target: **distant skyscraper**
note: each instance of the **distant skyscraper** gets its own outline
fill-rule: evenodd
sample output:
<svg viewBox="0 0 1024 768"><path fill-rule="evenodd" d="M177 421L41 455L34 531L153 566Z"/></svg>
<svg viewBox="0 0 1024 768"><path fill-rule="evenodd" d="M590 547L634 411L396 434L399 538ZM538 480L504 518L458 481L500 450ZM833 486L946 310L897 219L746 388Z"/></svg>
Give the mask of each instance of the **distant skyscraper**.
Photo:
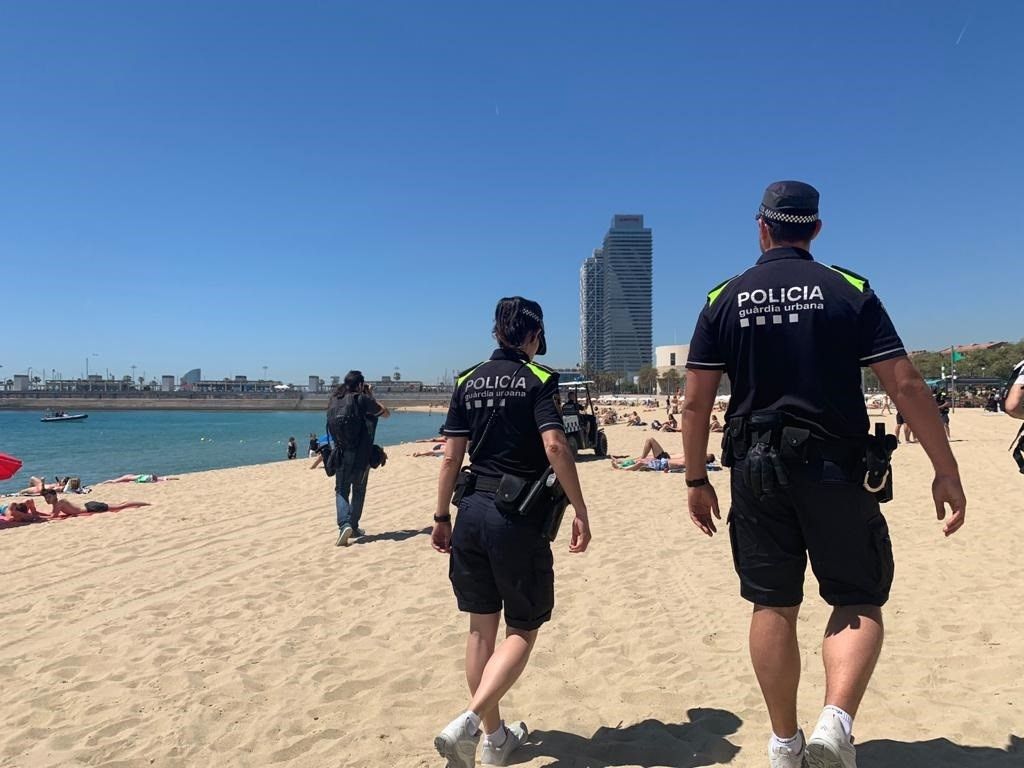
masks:
<svg viewBox="0 0 1024 768"><path fill-rule="evenodd" d="M585 261L581 271L581 362L585 367L589 362L591 370L634 375L643 367L651 364L653 343L652 328L652 275L653 245L651 229L643 227L643 215L615 215L601 248Z"/></svg>
<svg viewBox="0 0 1024 768"><path fill-rule="evenodd" d="M603 360L604 350L603 337L604 293L602 249L594 249L593 254L584 261L580 271L580 364L583 370L591 374L604 370Z"/></svg>

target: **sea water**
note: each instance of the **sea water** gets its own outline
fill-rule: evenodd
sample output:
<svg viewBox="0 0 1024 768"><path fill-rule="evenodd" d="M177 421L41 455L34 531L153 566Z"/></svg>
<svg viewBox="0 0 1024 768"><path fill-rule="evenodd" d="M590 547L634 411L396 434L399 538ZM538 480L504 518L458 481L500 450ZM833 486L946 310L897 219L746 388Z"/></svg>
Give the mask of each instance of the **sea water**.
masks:
<svg viewBox="0 0 1024 768"><path fill-rule="evenodd" d="M76 422L41 423L41 411L0 411L0 452L19 458L24 466L12 479L0 482L0 494L25 488L31 475L41 476L52 482L54 476L78 476L85 485L126 474L174 474L263 463L286 459L288 437L296 437L298 461L307 461L309 434L324 435L325 417L321 411L254 412L204 411L91 411L87 419ZM441 408L431 413L400 412L379 421L375 443L386 445L436 436L445 416Z"/></svg>

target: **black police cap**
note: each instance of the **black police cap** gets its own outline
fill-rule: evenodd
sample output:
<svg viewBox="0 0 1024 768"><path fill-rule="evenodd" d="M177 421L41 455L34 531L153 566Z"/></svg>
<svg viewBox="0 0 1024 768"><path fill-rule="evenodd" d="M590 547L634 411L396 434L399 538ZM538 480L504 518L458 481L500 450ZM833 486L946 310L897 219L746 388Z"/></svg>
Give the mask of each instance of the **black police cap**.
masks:
<svg viewBox="0 0 1024 768"><path fill-rule="evenodd" d="M538 356L546 354L547 348L543 317L543 311L539 303L519 296L500 298L495 310L495 317L496 325L500 318L504 307L510 309L512 314L529 320L528 324L539 330L539 348L537 352Z"/></svg>
<svg viewBox="0 0 1024 768"><path fill-rule="evenodd" d="M803 182L790 180L772 183L766 189L756 217L788 223L811 223L818 220L819 192L812 186Z"/></svg>

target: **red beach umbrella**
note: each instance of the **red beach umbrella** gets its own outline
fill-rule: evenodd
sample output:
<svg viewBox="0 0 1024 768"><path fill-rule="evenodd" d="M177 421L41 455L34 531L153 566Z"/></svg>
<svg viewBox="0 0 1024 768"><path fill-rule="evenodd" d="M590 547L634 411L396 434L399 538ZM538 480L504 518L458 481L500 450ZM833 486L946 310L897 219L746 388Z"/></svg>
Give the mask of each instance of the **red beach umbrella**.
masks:
<svg viewBox="0 0 1024 768"><path fill-rule="evenodd" d="M11 478L22 466L22 462L18 459L6 454L0 453L0 480L5 480Z"/></svg>

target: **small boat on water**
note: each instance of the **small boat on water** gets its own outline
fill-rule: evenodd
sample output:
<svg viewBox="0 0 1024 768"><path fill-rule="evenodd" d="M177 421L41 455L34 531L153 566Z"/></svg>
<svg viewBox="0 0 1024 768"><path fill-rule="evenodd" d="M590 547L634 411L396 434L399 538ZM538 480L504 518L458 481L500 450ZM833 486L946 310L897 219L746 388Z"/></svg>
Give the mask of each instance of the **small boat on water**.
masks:
<svg viewBox="0 0 1024 768"><path fill-rule="evenodd" d="M75 421L79 421L88 418L88 414L67 414L62 411L56 411L54 412L48 412L39 420L42 422L52 422Z"/></svg>

